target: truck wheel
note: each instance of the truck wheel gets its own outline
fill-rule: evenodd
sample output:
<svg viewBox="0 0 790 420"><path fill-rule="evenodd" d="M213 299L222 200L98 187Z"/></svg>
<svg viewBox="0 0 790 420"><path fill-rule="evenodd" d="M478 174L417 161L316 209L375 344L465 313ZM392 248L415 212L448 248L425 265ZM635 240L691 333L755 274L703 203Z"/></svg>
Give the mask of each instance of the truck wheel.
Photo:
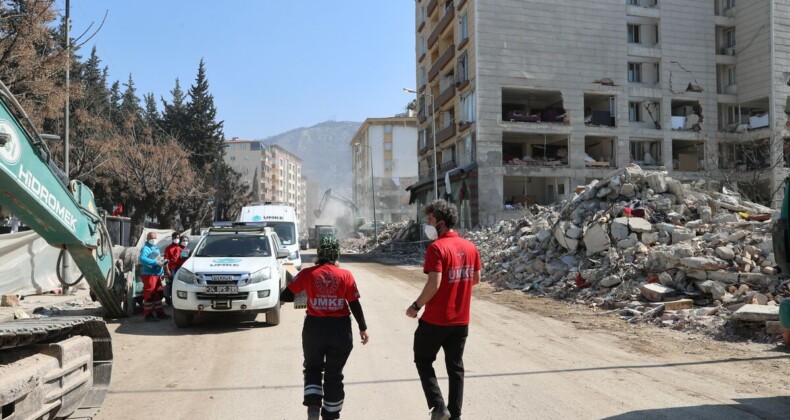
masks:
<svg viewBox="0 0 790 420"><path fill-rule="evenodd" d="M174 321L176 326L180 328L186 328L192 325L194 314L188 311L181 310L177 309L174 309L173 316Z"/></svg>
<svg viewBox="0 0 790 420"><path fill-rule="evenodd" d="M279 325L280 321L280 306L278 303L275 307L266 312L266 323L273 326Z"/></svg>
<svg viewBox="0 0 790 420"><path fill-rule="evenodd" d="M133 275L131 278L127 276L125 278L125 284L124 295L122 303L122 307L124 314L128 317L133 316L136 304L135 300L134 291L134 282Z"/></svg>

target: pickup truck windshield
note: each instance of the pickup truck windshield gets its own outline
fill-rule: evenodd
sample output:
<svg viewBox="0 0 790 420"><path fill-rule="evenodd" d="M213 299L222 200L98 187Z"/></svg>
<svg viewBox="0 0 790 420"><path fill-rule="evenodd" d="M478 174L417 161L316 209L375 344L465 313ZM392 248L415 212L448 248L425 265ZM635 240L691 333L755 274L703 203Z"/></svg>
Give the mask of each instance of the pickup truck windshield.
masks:
<svg viewBox="0 0 790 420"><path fill-rule="evenodd" d="M209 235L195 252L194 257L258 257L271 256L271 252L268 239L265 235Z"/></svg>

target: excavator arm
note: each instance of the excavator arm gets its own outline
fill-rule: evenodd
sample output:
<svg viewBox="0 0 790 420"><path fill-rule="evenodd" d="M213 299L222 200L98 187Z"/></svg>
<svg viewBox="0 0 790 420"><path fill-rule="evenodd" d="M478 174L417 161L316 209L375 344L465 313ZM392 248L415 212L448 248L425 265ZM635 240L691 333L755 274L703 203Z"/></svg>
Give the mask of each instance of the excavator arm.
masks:
<svg viewBox="0 0 790 420"><path fill-rule="evenodd" d="M336 201L340 203L345 207L351 211L351 220L347 221L348 225L354 230L358 229L365 223L365 219L361 215L359 208L353 201L339 195L333 194L331 188L326 190L320 202L318 207L314 212L316 219L320 219L328 204L333 201Z"/></svg>
<svg viewBox="0 0 790 420"><path fill-rule="evenodd" d="M9 209L50 244L68 251L89 284L93 293L100 302L109 316L122 316L121 298L113 285L116 274L109 235L97 210L92 192L79 181L73 181L67 186L59 176L59 170L52 161L49 151L26 114L5 85L0 84L0 204Z"/></svg>

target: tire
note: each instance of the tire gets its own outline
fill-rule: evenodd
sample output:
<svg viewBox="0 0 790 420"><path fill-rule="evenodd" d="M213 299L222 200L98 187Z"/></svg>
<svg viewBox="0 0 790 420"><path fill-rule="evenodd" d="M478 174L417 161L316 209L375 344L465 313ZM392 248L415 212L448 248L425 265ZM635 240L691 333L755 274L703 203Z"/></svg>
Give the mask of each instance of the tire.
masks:
<svg viewBox="0 0 790 420"><path fill-rule="evenodd" d="M128 272L124 277L125 281L124 296L122 302L122 309L125 316L129 317L133 316L136 304L135 300L134 291L134 272L132 272L130 276Z"/></svg>
<svg viewBox="0 0 790 420"><path fill-rule="evenodd" d="M173 317L175 324L178 328L186 328L191 326L193 321L194 316L193 312L176 309L174 309L173 313Z"/></svg>
<svg viewBox="0 0 790 420"><path fill-rule="evenodd" d="M275 307L266 312L266 323L272 326L279 325L280 321L280 306L278 303Z"/></svg>

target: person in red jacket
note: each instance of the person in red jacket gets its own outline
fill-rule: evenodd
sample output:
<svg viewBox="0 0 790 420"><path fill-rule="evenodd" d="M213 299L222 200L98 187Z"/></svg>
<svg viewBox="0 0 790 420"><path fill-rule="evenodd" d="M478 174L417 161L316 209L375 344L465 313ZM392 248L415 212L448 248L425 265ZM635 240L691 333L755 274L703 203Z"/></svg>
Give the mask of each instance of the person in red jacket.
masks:
<svg viewBox="0 0 790 420"><path fill-rule="evenodd" d="M424 272L428 277L421 294L406 310L406 315L415 319L421 308L425 308L414 335L414 359L431 415L432 420L460 419L463 399L464 371L463 356L470 320L470 306L473 286L479 283L481 266L479 252L473 243L460 237L453 229L459 218L456 206L444 200L436 200L424 208L428 223L425 227L426 236L435 241L427 248L424 263ZM449 404L445 405L433 365L440 347L444 350L446 368L449 380Z"/></svg>
<svg viewBox="0 0 790 420"><path fill-rule="evenodd" d="M308 406L308 420L318 420L319 411L324 420L339 418L344 399L343 369L353 347L350 313L354 316L359 327L362 345L367 344L369 338L363 312L359 300L360 296L354 278L350 272L337 267L336 262L339 256L339 241L335 238L323 238L317 252L318 257L313 267L303 269L281 294L280 302L293 302L295 295L305 291L307 296L307 315L305 319L302 334L302 342L304 358L304 396L303 405Z"/></svg>
<svg viewBox="0 0 790 420"><path fill-rule="evenodd" d="M165 300L168 305L172 305L172 283L177 271L184 263L189 255L187 250L189 238L185 235L179 236L178 232L174 232L171 237L173 242L167 246L164 252L164 257L168 262L165 268L165 272L167 279L164 291L164 296Z"/></svg>

